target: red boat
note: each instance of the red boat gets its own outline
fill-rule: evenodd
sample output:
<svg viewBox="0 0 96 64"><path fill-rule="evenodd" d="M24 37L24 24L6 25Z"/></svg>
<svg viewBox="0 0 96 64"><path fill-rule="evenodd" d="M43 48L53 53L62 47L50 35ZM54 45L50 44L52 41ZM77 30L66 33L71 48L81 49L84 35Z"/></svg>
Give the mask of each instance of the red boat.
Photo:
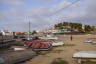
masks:
<svg viewBox="0 0 96 64"><path fill-rule="evenodd" d="M48 42L40 42L36 41L38 42L33 41L35 42L30 41L26 41L28 42L24 42L26 43L24 44L30 48L32 48L32 50L51 50L52 48L52 44Z"/></svg>

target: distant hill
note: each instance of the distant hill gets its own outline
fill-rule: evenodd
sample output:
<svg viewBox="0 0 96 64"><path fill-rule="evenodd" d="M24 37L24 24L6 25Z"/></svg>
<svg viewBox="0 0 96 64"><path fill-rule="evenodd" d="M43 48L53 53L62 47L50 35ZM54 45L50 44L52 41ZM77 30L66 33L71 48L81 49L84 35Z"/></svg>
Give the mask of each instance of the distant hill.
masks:
<svg viewBox="0 0 96 64"><path fill-rule="evenodd" d="M68 29L73 30L80 33L88 33L92 32L96 30L96 26L84 25L80 23L67 22L64 22L56 24L54 26L55 29Z"/></svg>

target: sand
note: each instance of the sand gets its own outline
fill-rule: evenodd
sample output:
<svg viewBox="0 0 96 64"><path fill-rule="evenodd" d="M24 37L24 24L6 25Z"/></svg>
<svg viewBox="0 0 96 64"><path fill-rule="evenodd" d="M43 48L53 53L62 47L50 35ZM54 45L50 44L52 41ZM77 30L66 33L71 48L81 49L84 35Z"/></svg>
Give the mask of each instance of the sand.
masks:
<svg viewBox="0 0 96 64"><path fill-rule="evenodd" d="M72 55L76 52L84 50L87 50L96 51L96 44L86 43L84 43L84 39L85 40L88 38L92 38L90 37L95 38L96 38L96 35L73 35L73 39L74 40L70 41L70 35L59 35L59 40L65 41L63 42L66 44L74 44L74 46L62 46L56 47L52 50L54 51L51 51L51 52L44 55L41 55L37 56L34 58L30 60L23 63L21 64L51 64L52 61L57 58L61 58L69 62L69 64L77 64L75 60L74 59L73 57L72 59Z"/></svg>

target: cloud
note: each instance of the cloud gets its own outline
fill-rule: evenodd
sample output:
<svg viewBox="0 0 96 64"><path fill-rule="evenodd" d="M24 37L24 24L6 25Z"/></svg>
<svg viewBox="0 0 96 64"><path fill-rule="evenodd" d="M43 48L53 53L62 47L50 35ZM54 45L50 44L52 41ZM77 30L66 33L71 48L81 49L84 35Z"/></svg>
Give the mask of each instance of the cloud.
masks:
<svg viewBox="0 0 96 64"><path fill-rule="evenodd" d="M96 10L96 4L95 0L86 0L79 5L83 8L84 6L84 9L79 11L74 11L74 12L79 12L75 14L77 14L73 19L72 16L74 16L74 14L76 13L72 14L71 19L72 20L76 22L80 22L84 24L95 25L96 27L96 12L95 14ZM83 4L83 5L82 6L82 4Z"/></svg>
<svg viewBox="0 0 96 64"><path fill-rule="evenodd" d="M81 1L77 3L74 5L73 5L65 10L64 11L60 11L56 16L56 17L53 18L54 20L55 23L57 19L57 22L67 21L68 22L76 22L90 25L95 25L96 27L96 12L95 14L96 10L96 4L95 0L83 0L85 1Z"/></svg>
<svg viewBox="0 0 96 64"><path fill-rule="evenodd" d="M3 14L1 11L0 15L1 13L2 15L0 19L0 21L2 17L2 23L0 23L0 26L3 22L3 25L10 26L7 28L11 28L13 30L17 30L28 31L28 23L30 20L31 24L31 28L32 30L37 29L41 29L49 27L51 25L55 24L59 22L66 21L71 22L69 21L73 22L77 22L85 24L96 25L96 12L95 14L96 8L96 4L95 0L86 0L82 1L84 0L78 2L75 4L65 9L63 8L66 7L66 6L71 4L73 3L66 0L60 2L59 3L54 5L50 8L44 7L46 8L32 8L32 10L28 11L19 10L14 8L13 8L6 12L3 11ZM4 25L3 21L9 22L7 24L5 23ZM29 18L26 18L27 17Z"/></svg>
<svg viewBox="0 0 96 64"><path fill-rule="evenodd" d="M27 14L27 15L32 16L40 16L41 18L41 16L45 17L46 15L46 17L54 15L59 12L63 10L62 9L71 4L72 3L67 1L67 0L63 0L65 1L62 1L59 3L55 5L54 5L50 8L33 8L31 12L30 10ZM45 1L46 1L47 0L45 0Z"/></svg>
<svg viewBox="0 0 96 64"><path fill-rule="evenodd" d="M72 3L65 0L53 6L51 9L54 14L62 11L62 9L66 8L64 7L71 5L69 4L73 4Z"/></svg>
<svg viewBox="0 0 96 64"><path fill-rule="evenodd" d="M51 2L55 0L34 0L32 1L43 2Z"/></svg>
<svg viewBox="0 0 96 64"><path fill-rule="evenodd" d="M24 5L25 3L21 0L0 0L0 4L1 3L9 5L16 5L14 6Z"/></svg>
<svg viewBox="0 0 96 64"><path fill-rule="evenodd" d="M65 1L62 1L59 3L55 5L50 8L33 8L32 11L26 11L28 12L20 11L19 11L14 8L13 8L6 12L8 13L4 14L6 13L2 14L5 15L5 16L9 14L12 16L7 17L7 21L10 23L8 24L15 27L16 25L18 29L19 27L19 29L22 28L24 30L27 30L28 26L26 29L22 27L25 26L27 26L25 25L29 22L27 21L30 21L32 26L30 27L33 29L43 28L50 27L48 26L56 22L57 21L58 21L57 17L54 17L54 14L55 14L60 11L63 10L61 9L65 7L70 4L72 3L67 1L63 0ZM22 20L17 20L20 18L16 17L17 16L23 16ZM49 19L52 17L53 17L55 18L53 19ZM24 17L29 17L27 19ZM15 19L14 17L15 16ZM11 17L13 18L10 18Z"/></svg>

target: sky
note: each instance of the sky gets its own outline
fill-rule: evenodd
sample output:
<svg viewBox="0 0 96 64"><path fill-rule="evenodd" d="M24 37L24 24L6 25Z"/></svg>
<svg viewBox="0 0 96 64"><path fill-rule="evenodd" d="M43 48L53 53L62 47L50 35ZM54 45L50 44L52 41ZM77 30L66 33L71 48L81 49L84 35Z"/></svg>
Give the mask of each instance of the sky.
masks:
<svg viewBox="0 0 96 64"><path fill-rule="evenodd" d="M6 29L14 31L28 31L28 25L30 20L31 26L31 30L37 30L53 27L54 25L54 24L62 22L75 22L85 24L91 25L95 25L96 27L96 0L0 0L0 30L6 30Z"/></svg>

